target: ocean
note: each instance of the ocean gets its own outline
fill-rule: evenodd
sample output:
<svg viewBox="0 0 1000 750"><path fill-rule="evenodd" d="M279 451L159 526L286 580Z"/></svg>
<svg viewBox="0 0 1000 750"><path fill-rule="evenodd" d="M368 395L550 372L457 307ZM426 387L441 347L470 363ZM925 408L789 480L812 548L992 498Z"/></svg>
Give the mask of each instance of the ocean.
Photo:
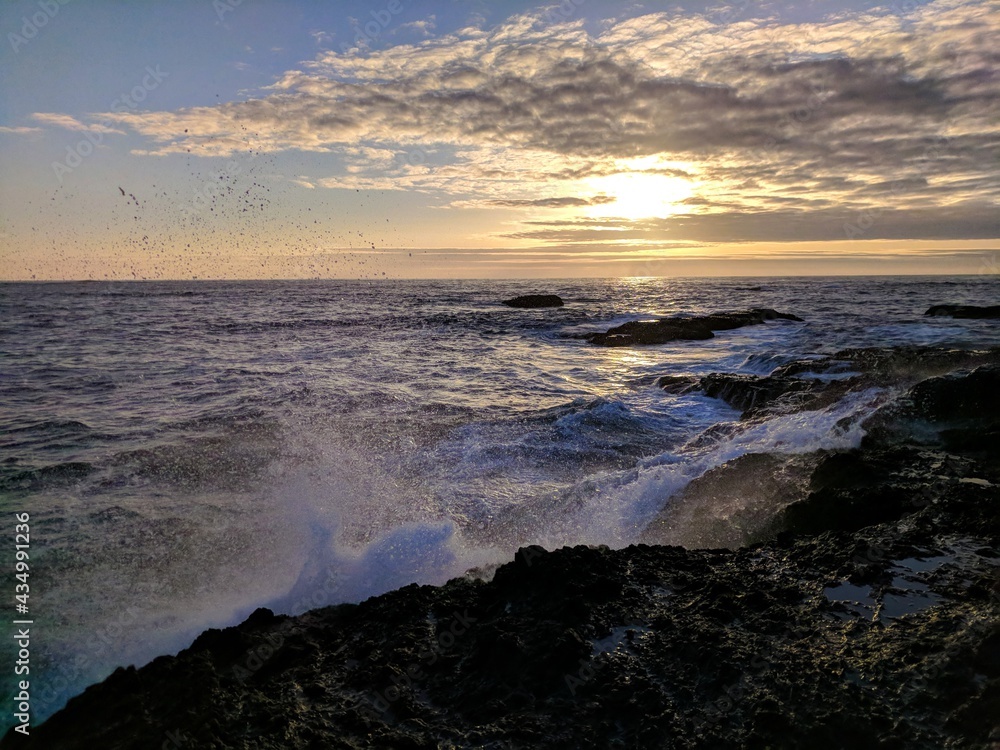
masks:
<svg viewBox="0 0 1000 750"><path fill-rule="evenodd" d="M766 453L785 461L816 450L856 447L864 433L862 421L896 394L891 386L856 391L823 408L747 420L723 401L694 393L670 394L657 385L660 376L738 373L765 375L787 362L833 354L845 348L912 345L975 348L1000 346L996 321L923 317L933 303L994 305L1000 297L1000 278L982 277L890 277L552 280L538 281L223 281L0 283L0 498L5 516L4 580L14 619L14 512L30 513L31 675L35 724L120 665L139 664L186 647L204 628L234 625L259 606L294 614L322 605L359 600L414 582L437 584L464 574L486 576L524 544L629 546L687 484L717 466L748 453ZM600 348L580 337L629 320L766 307L803 317L720 332L712 339L642 347ZM560 294L566 306L525 311L498 304L507 297L533 292ZM724 502L687 518L690 525L731 512ZM698 538L698 528L676 528L677 544ZM15 674L3 671L4 695L13 696ZM4 644L4 664L14 664L13 645Z"/></svg>

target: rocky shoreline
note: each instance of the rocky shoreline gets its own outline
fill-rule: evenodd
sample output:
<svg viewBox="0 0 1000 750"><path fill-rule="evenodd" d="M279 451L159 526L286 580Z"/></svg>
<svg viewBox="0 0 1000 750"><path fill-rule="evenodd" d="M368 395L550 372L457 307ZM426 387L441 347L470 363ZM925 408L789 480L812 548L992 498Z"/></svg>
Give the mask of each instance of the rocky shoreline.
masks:
<svg viewBox="0 0 1000 750"><path fill-rule="evenodd" d="M761 541L727 550L641 544L619 550L579 547L550 551L528 546L485 582L470 575L439 587L413 585L357 604L328 607L289 618L260 609L239 627L207 631L179 655L161 657L140 669L122 668L75 699L26 738L9 733L0 745L29 748L535 748L996 748L1000 742L1000 460L996 450L1000 417L1000 351L863 350L785 367L770 383L742 382L727 392L749 420L783 409L820 408L827 394L909 373L907 394L870 417L860 449L809 455L783 513L756 532ZM749 493L755 477L775 475L768 458L745 456L719 468L745 477L743 485L702 476L703 494L735 486ZM791 384L846 367L856 374L801 388ZM701 380L666 385L707 389Z"/></svg>
<svg viewBox="0 0 1000 750"><path fill-rule="evenodd" d="M757 308L752 310L733 312L721 312L703 316L663 318L652 321L632 321L612 328L604 332L583 334L583 338L594 345L608 347L657 345L676 340L702 340L714 338L714 331L730 330L747 326L763 324L767 321L781 320L803 322L801 318L791 314L778 312L768 308Z"/></svg>

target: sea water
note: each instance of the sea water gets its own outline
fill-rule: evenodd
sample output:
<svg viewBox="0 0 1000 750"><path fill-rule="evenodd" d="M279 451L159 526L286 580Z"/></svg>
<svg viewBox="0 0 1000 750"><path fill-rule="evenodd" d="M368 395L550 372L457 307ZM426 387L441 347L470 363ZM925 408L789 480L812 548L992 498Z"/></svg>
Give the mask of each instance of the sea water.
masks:
<svg viewBox="0 0 1000 750"><path fill-rule="evenodd" d="M365 598L412 582L438 584L472 570L484 576L523 545L629 544L692 479L747 452L785 456L857 445L863 419L892 395L878 389L856 392L830 407L741 423L738 412L714 398L666 393L655 384L659 376L728 372L766 374L783 363L851 347L911 344L972 348L1000 345L997 322L923 317L932 303L997 304L1000 281L987 275L972 277L433 281L99 282L0 284L0 505L8 519L3 578L13 619L14 512L30 513L33 719L39 721L119 665L138 664L185 647L205 628L237 624L259 605L288 613ZM580 337L629 320L769 306L804 318L719 332L714 339L635 348L598 348ZM528 292L559 293L566 306L523 311L498 304L505 298ZM14 673L3 673L4 694L14 695Z"/></svg>

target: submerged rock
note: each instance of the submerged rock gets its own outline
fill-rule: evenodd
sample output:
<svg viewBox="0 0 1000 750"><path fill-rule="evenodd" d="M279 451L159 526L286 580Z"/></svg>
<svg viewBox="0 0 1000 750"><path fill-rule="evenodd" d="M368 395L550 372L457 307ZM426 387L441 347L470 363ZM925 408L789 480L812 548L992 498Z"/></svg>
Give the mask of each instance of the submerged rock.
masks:
<svg viewBox="0 0 1000 750"><path fill-rule="evenodd" d="M1000 318L1000 306L985 306L985 307L965 305L950 305L945 304L933 306L926 311L924 315L933 316L944 316L956 318L977 319L991 319Z"/></svg>
<svg viewBox="0 0 1000 750"><path fill-rule="evenodd" d="M632 321L600 333L585 334L584 338L594 345L611 347L661 344L676 340L701 340L714 338L714 331L729 330L750 325L756 325L773 320L788 320L802 322L802 318L770 309L761 308L747 311L718 313L705 316L665 318L653 321Z"/></svg>
<svg viewBox="0 0 1000 750"><path fill-rule="evenodd" d="M522 295L504 301L501 303L509 307L534 309L535 308L560 307L564 305L564 301L558 295Z"/></svg>

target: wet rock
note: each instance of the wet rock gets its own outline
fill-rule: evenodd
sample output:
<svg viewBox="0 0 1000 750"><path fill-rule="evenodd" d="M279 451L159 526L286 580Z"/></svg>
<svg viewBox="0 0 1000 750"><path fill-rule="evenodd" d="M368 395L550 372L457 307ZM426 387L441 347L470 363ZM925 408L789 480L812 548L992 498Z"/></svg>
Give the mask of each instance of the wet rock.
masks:
<svg viewBox="0 0 1000 750"><path fill-rule="evenodd" d="M564 305L564 301L558 295L522 295L503 301L502 304L510 307L531 309L553 307L560 307Z"/></svg>
<svg viewBox="0 0 1000 750"><path fill-rule="evenodd" d="M718 398L742 412L741 418L749 418L766 413L785 412L818 409L833 403L861 383L855 379L828 381L775 375L761 376L733 373L714 373L700 378L691 376L662 376L656 383L667 392L680 395L697 392L713 398Z"/></svg>
<svg viewBox="0 0 1000 750"><path fill-rule="evenodd" d="M823 405L834 402L846 389L846 384L777 376L764 377L735 374L711 374L701 379L700 388L707 396L721 399L733 407L742 411L745 418L765 409L773 408L778 400L783 400L788 408L798 410L818 407L818 394L833 391L823 401Z"/></svg>
<svg viewBox="0 0 1000 750"><path fill-rule="evenodd" d="M698 319L669 319L657 321L633 321L614 327L603 333L588 334L586 338L590 343L600 346L611 347L645 345L655 345L677 340L703 340L713 338L714 334L710 328Z"/></svg>
<svg viewBox="0 0 1000 750"><path fill-rule="evenodd" d="M1000 361L1000 350L974 351L920 347L845 349L832 356L791 362L780 366L767 376L732 373L713 373L707 376L673 375L659 377L657 384L669 393L682 394L696 392L722 400L742 412L742 418L751 418L767 414L819 409L830 405L852 391L876 386L915 384L929 377ZM968 384L978 393L976 405L990 398L992 385L983 374L981 386L978 379ZM971 393L955 397L969 400Z"/></svg>
<svg viewBox="0 0 1000 750"><path fill-rule="evenodd" d="M329 607L288 619L260 611L241 626L213 632L176 656L163 657L140 669L121 669L24 737L6 736L4 748L152 748L181 737L192 747L238 748L383 747L527 748L696 747L988 747L1000 681L995 658L998 560L975 551L995 547L1000 500L988 487L956 483L904 520L891 520L853 532L825 531L733 551L638 545L619 550L579 547L551 551L525 547L488 582L457 579L441 587L410 586L355 605ZM827 473L832 486L851 473L847 465Z"/></svg>
<svg viewBox="0 0 1000 750"><path fill-rule="evenodd" d="M894 452L851 452L828 457L817 468L812 480L812 490L807 497L786 507L777 526L795 534L818 534L828 530L854 531L871 525L896 520L927 505L928 497L927 475L899 474L897 468L919 462L930 463L940 455L910 449L897 448Z"/></svg>
<svg viewBox="0 0 1000 750"><path fill-rule="evenodd" d="M1000 318L1000 305L996 306L985 306L985 307L965 305L951 305L943 304L933 306L926 311L924 315L931 316L943 316L955 318L976 319L993 319Z"/></svg>
<svg viewBox="0 0 1000 750"><path fill-rule="evenodd" d="M680 545L689 548L738 548L773 536L775 531L774 519L780 509L806 496L810 473L819 460L818 456L809 455L791 458L774 454L752 453L736 458L710 470L695 479L669 502L643 532L640 538L643 543Z"/></svg>
<svg viewBox="0 0 1000 750"><path fill-rule="evenodd" d="M991 363L973 370L926 379L913 386L902 400L883 409L864 424L867 431L861 450L829 456L814 471L810 497L785 508L781 525L795 533L818 533L828 529L854 530L895 519L918 510L962 484L985 482L990 487L1000 468L994 441L1000 430L1000 401L995 395L1000 387L1000 366Z"/></svg>
<svg viewBox="0 0 1000 750"><path fill-rule="evenodd" d="M923 444L940 445L952 453L975 458L992 470L1000 469L1000 453L995 449L1000 442L1000 372L1000 364L990 364L978 367L970 372L959 372L927 379L914 386L903 400L878 412L865 423L870 441L895 442L911 441L914 433L920 434Z"/></svg>
<svg viewBox="0 0 1000 750"><path fill-rule="evenodd" d="M898 381L913 383L927 377L948 373L960 368L971 368L983 364L997 361L999 350L966 350L942 347L900 346L898 347L847 349L837 353L830 361L846 361L851 363L860 371L875 378L875 382L883 383Z"/></svg>
<svg viewBox="0 0 1000 750"><path fill-rule="evenodd" d="M916 385L909 394L915 414L936 422L950 422L962 420L993 421L1000 419L1000 365L984 365L967 374L954 374L928 379Z"/></svg>
<svg viewBox="0 0 1000 750"><path fill-rule="evenodd" d="M412 585L357 604L334 606L287 618L260 609L238 627L206 631L190 648L137 669L125 667L83 693L26 737L9 732L0 745L13 748L309 748L424 747L485 748L730 747L989 748L995 739L1000 677L997 655L1000 590L1000 470L979 433L997 417L996 370L990 365L918 382L855 451L814 453L783 464L779 455L746 455L703 475L680 498L680 510L711 504L730 513L728 530L754 527L762 499L775 493L789 500L777 538L732 550L666 546L523 548L488 581L460 577L440 587ZM964 435L971 448L949 444L949 430Z"/></svg>
<svg viewBox="0 0 1000 750"><path fill-rule="evenodd" d="M587 334L584 338L593 344L606 347L649 345L656 345L676 340L701 340L714 338L714 331L729 330L746 326L762 324L766 321L780 320L803 321L796 316L769 309L761 308L742 312L728 312L696 317L678 317L647 321L632 321L600 333Z"/></svg>
<svg viewBox="0 0 1000 750"><path fill-rule="evenodd" d="M685 394L697 390L700 384L700 378L695 376L681 375L669 375L660 377L656 381L656 385L668 393L679 394Z"/></svg>

